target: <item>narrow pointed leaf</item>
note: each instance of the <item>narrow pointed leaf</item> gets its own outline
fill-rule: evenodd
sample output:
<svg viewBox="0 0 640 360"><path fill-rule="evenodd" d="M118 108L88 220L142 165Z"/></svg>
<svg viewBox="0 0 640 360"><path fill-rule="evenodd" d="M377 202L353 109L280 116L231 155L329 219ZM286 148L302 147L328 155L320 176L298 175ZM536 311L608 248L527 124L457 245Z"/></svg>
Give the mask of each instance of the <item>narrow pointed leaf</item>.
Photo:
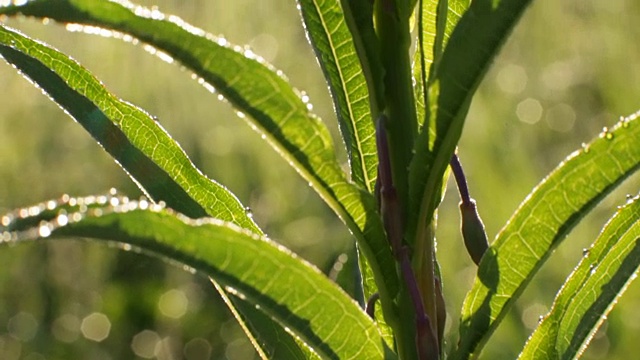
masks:
<svg viewBox="0 0 640 360"><path fill-rule="evenodd" d="M182 209L189 215L201 216L208 214L217 218L235 223L245 228L257 230L257 226L245 213L244 208L233 194L219 184L207 178L194 166L180 147L153 118L142 110L117 98L108 92L101 83L76 62L53 49L0 25L0 55L35 83L80 124L120 163L152 198L165 201L171 206Z"/></svg>
<svg viewBox="0 0 640 360"><path fill-rule="evenodd" d="M429 123L424 125L416 141L416 154L411 162L409 181L411 205L410 203L409 234L411 238L429 223L440 200L440 192L443 176L460 137L465 119L472 97L497 53L530 1L531 0L473 0L453 29L432 76L428 80L428 103ZM455 15L465 10L467 1L452 2Z"/></svg>
<svg viewBox="0 0 640 360"><path fill-rule="evenodd" d="M210 218L192 220L156 205L142 211L140 202L119 198L109 198L103 207L90 207L84 212L70 214L63 211L49 221L42 219L35 228L19 228L13 220L24 212L17 211L18 216L3 217L0 232L3 240L13 242L30 239L79 237L126 244L130 246L180 263L212 278L233 294L253 304L287 328L324 358L337 359L374 359L393 358L393 354L386 348L378 330L373 322L351 298L315 268L268 239L230 223ZM36 212L26 212L29 216L38 217ZM57 207L54 203L50 210L55 211Z"/></svg>
<svg viewBox="0 0 640 360"><path fill-rule="evenodd" d="M398 288L394 261L383 234L381 221L376 215L376 202L371 194L348 182L336 159L330 134L322 122L310 112L296 91L275 71L255 58L255 54L237 52L224 41L190 25L175 16L167 16L156 10L152 11L129 3L125 4L101 0L34 0L19 6L0 7L0 13L9 15L20 14L50 19L64 23L77 23L105 28L128 34L152 45L180 62L210 84L234 106L243 113L252 126L265 134L267 140L311 185L353 232L363 253L368 256L380 291L392 294L387 298L392 298Z"/></svg>
<svg viewBox="0 0 640 360"><path fill-rule="evenodd" d="M346 22L339 0L298 0L300 9L306 28L309 39L315 50L316 55L328 81L334 101L343 137L346 144L350 160L352 180L372 193L377 173L377 155L375 145L375 129L370 110L368 87L356 50L353 39Z"/></svg>
<svg viewBox="0 0 640 360"><path fill-rule="evenodd" d="M450 36L461 17L469 6L469 0L419 0L417 13L418 23L418 37L417 50L414 57L413 72L415 81L416 101L418 120L422 125L427 115L426 105L430 103L427 98L430 73L435 73L434 64L440 58ZM435 128L428 134L432 139L435 135Z"/></svg>
<svg viewBox="0 0 640 360"><path fill-rule="evenodd" d="M538 359L542 358L573 359L581 354L598 328L637 273L640 262L640 202L636 197L616 213L565 283L556 298L552 309L535 330L521 354L519 359Z"/></svg>
<svg viewBox="0 0 640 360"><path fill-rule="evenodd" d="M504 227L481 261L475 281L463 304L459 344L452 359L464 359L473 353L478 353L509 307L522 291L558 244L565 238L568 233L594 206L621 182L640 167L640 125L637 114L623 120L612 129L604 132L595 140L570 156L543 180L525 200Z"/></svg>
<svg viewBox="0 0 640 360"><path fill-rule="evenodd" d="M29 53L35 57L29 57L9 47L0 45L0 54L29 77L44 90L91 134L114 158L140 186L144 192L150 195L155 201L164 201L171 207L192 217L201 217L207 215L231 221L256 231L260 231L245 213L244 209L233 195L221 186L207 179L195 169L178 146L158 124L142 111L127 103L121 101L106 92L98 81L94 79L82 68L62 55L26 39L22 39L23 50L33 45ZM260 336L260 341L254 340L254 344L259 345L265 349L256 348L260 351L270 353L290 342L284 333L276 339L270 337L278 333L272 331L267 335ZM114 119L128 112L127 126L120 128ZM52 61L58 61L57 69L61 75L47 68L44 64L51 66ZM157 140L159 144L140 142L144 138ZM168 160L162 167L156 164L157 159ZM233 312L232 303L238 303L243 300L230 299L229 306ZM159 145L164 145L164 151L156 154ZM14 38L8 40L9 44L17 44ZM210 199L216 200L217 205L212 206ZM257 334L248 334L253 340ZM36 58L44 59L42 64ZM96 91L87 91L92 88Z"/></svg>

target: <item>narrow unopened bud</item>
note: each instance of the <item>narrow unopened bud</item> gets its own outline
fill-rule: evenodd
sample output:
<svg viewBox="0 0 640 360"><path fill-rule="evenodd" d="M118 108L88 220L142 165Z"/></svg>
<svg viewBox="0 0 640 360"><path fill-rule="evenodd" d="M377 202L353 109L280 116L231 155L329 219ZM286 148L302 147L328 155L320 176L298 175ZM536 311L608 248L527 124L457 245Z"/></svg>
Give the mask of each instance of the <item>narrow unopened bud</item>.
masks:
<svg viewBox="0 0 640 360"><path fill-rule="evenodd" d="M477 211L476 202L472 199L468 202L460 202L461 222L461 230L464 242L468 252L475 264L479 265L481 259L488 248L488 239L486 234L484 225Z"/></svg>

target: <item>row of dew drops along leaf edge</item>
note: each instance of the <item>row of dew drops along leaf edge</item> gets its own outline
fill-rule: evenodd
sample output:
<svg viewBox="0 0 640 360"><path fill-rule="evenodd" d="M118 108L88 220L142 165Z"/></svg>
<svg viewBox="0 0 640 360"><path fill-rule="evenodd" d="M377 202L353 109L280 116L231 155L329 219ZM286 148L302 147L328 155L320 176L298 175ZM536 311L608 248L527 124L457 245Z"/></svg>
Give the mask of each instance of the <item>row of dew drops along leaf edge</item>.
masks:
<svg viewBox="0 0 640 360"><path fill-rule="evenodd" d="M262 57L256 53L248 46L231 45L223 35L216 36L189 24L177 16L173 15L166 16L155 8L150 9L140 6L128 6L125 4L131 4L122 2L123 5L130 8L134 7L134 13L138 16L144 17L156 20L166 20L176 25L194 35L203 37L216 43L220 46L233 50L247 58L253 60L266 67L288 83L288 79L283 71L276 68ZM93 35L98 35L103 37L120 39L135 45L139 43L139 40L130 35L116 31L88 25L76 24L67 24L66 29L71 32L81 32ZM162 60L171 64L175 61L172 56L148 44L144 44L143 49L153 55L157 56ZM305 92L294 89L296 93L309 111L313 109L309 96ZM215 93L215 87L196 74L192 74L192 79L196 80L210 92ZM217 99L224 101L224 96L219 94ZM244 118L244 114L238 112L239 117ZM46 23L49 21L42 21Z"/></svg>
<svg viewBox="0 0 640 360"><path fill-rule="evenodd" d="M602 131L599 135L599 138L601 138L609 140L613 140L615 136L613 132L620 128L628 128L631 122L639 118L640 118L640 111L627 116L620 116L619 122L612 127L611 128L607 127L603 127ZM582 153L589 153L590 149L589 144L583 142L581 146L582 146Z"/></svg>
<svg viewBox="0 0 640 360"><path fill-rule="evenodd" d="M11 243L22 239L43 238L49 237L55 229L83 219L87 216L99 216L111 213L122 213L135 210L147 210L158 212L165 209L165 202L152 203L143 196L138 200L132 200L125 196L118 195L116 189L112 188L107 195L79 197L72 197L67 194L62 195L58 200L51 200L29 207L18 209L0 218L0 243L7 242ZM18 221L39 216L43 211L53 211L63 206L77 207L77 211L69 212L65 209L59 209L57 215L51 220L41 220L37 226L29 229L15 231L11 229Z"/></svg>

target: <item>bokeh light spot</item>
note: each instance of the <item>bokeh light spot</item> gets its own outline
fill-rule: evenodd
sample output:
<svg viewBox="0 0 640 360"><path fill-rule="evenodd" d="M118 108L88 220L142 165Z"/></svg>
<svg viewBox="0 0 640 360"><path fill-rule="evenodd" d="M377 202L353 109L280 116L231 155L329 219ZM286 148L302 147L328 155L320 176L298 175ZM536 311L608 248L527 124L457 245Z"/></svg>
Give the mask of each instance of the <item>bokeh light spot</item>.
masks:
<svg viewBox="0 0 640 360"><path fill-rule="evenodd" d="M101 342L109 336L111 325L110 321L107 316L101 313L95 312L86 317L82 320L80 329L84 337L92 341Z"/></svg>
<svg viewBox="0 0 640 360"><path fill-rule="evenodd" d="M159 299L158 306L162 314L168 317L176 319L181 318L187 311L189 302L184 292L176 289L172 289L164 293Z"/></svg>
<svg viewBox="0 0 640 360"><path fill-rule="evenodd" d="M542 116L543 110L542 106L538 100L532 98L528 98L518 103L516 110L516 114L519 120L525 123L530 124L534 124L538 122Z"/></svg>
<svg viewBox="0 0 640 360"><path fill-rule="evenodd" d="M155 350L157 345L160 340L159 336L156 332L149 330L144 330L134 336L131 343L131 348L136 356L147 359L152 359L155 355Z"/></svg>

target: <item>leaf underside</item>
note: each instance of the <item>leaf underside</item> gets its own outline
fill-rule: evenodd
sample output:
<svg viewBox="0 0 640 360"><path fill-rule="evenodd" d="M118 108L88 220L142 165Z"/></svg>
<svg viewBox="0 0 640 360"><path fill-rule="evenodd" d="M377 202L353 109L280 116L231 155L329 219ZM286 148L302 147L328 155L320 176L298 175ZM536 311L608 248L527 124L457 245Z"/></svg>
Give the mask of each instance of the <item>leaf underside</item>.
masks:
<svg viewBox="0 0 640 360"><path fill-rule="evenodd" d="M315 268L266 238L230 223L210 218L192 220L156 205L149 207L140 202L120 197L108 196L100 198L67 199L64 203L49 202L32 208L46 211L17 211L3 218L0 234L5 243L48 238L86 238L121 243L183 264L212 278L234 296L247 301L240 306L255 306L293 333L323 358L338 359L371 359L394 358L387 350L375 324L350 297ZM81 211L70 213L72 202L85 204Z"/></svg>
<svg viewBox="0 0 640 360"><path fill-rule="evenodd" d="M279 73L259 59L255 54L234 50L225 39L218 38L192 26L180 19L128 3L106 2L102 0L34 0L23 5L0 7L0 14L12 15L19 14L50 19L64 23L75 23L99 27L130 35L153 46L181 63L200 77L241 112L252 127L263 133L270 144L314 189L345 223L355 236L362 251L369 259L380 293L389 293L392 299L397 292L398 286L394 261L385 238L381 222L376 213L376 201L368 191L349 182L336 159L332 140L326 127L319 118L310 112L300 96Z"/></svg>

